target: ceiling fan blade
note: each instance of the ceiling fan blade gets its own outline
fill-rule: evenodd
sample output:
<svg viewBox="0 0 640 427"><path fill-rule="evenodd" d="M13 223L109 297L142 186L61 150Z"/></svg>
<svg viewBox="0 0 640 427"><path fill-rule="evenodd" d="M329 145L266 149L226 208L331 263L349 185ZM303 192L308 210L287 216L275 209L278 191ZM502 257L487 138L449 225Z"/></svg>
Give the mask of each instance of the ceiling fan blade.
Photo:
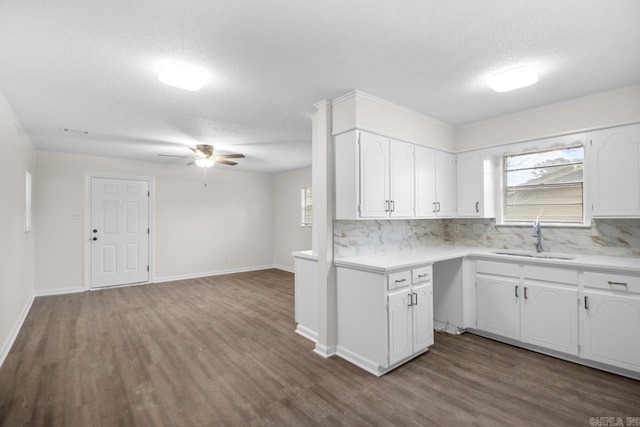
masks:
<svg viewBox="0 0 640 427"><path fill-rule="evenodd" d="M193 152L196 154L200 155L201 154L196 148L192 147L186 147L188 148Z"/></svg>
<svg viewBox="0 0 640 427"><path fill-rule="evenodd" d="M175 155L159 154L156 156L168 157L185 158L190 158L194 156L191 156Z"/></svg>
<svg viewBox="0 0 640 427"><path fill-rule="evenodd" d="M218 155L215 155L214 158L219 159L238 158L242 158L246 157L242 154L222 154Z"/></svg>
<svg viewBox="0 0 640 427"><path fill-rule="evenodd" d="M220 163L233 166L237 164L236 162L229 161L221 159L215 159L213 160L217 163Z"/></svg>

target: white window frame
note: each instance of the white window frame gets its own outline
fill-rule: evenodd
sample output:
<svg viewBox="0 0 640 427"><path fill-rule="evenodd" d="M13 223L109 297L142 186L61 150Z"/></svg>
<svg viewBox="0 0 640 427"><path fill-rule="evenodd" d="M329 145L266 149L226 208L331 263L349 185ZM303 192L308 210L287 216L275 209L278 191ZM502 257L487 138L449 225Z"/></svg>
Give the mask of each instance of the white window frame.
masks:
<svg viewBox="0 0 640 427"><path fill-rule="evenodd" d="M310 185L300 186L300 197L301 201L300 218L300 226L305 227L311 227L313 222L313 208L311 215L311 221L309 222L306 221L306 210L307 204L306 191L307 189L311 190L311 200L313 200L313 195L312 188ZM312 208L312 201L310 205Z"/></svg>
<svg viewBox="0 0 640 427"><path fill-rule="evenodd" d="M496 217L496 226L505 227L515 226L518 227L526 226L530 227L532 223L528 222L505 221L504 216L504 209L505 205L504 196L504 189L505 181L504 166L505 156L522 154L574 147L580 145L584 147L583 175L583 217L581 223L569 223L549 222L541 221L542 227L577 228L590 228L591 222L588 194L588 189L589 163L587 159L589 152L586 142L586 133L571 134L544 139L508 144L488 150L493 154L499 157L500 161L496 162L496 171L498 190Z"/></svg>

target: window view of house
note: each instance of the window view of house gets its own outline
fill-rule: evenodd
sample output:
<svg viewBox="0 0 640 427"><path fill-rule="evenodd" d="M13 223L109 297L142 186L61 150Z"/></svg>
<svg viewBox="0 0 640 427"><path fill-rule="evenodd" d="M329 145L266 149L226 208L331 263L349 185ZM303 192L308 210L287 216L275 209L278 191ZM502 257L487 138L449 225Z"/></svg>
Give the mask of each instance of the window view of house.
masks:
<svg viewBox="0 0 640 427"><path fill-rule="evenodd" d="M584 146L575 146L544 151L504 156L503 161L504 166L503 195L503 222L530 222L536 220L554 223L569 223L582 224L584 215L583 196L583 176Z"/></svg>

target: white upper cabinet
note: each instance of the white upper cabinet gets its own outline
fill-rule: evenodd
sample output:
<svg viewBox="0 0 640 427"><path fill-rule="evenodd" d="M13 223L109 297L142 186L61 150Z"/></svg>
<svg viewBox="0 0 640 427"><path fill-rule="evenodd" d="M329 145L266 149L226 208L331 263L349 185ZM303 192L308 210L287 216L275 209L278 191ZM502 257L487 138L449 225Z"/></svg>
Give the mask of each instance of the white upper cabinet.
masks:
<svg viewBox="0 0 640 427"><path fill-rule="evenodd" d="M335 137L335 162L336 219L399 218L414 218L414 185L415 180L414 155L414 145L390 139L377 135L359 131L353 131Z"/></svg>
<svg viewBox="0 0 640 427"><path fill-rule="evenodd" d="M360 164L360 217L365 218L383 218L387 217L390 209L389 199L389 139L372 134L361 133L359 142Z"/></svg>
<svg viewBox="0 0 640 427"><path fill-rule="evenodd" d="M640 124L636 124L591 132L588 156L589 160L590 180L590 191L593 217L640 217Z"/></svg>
<svg viewBox="0 0 640 427"><path fill-rule="evenodd" d="M450 217L454 215L456 199L456 166L455 155L421 146L415 146L416 196L416 217L424 218L435 217Z"/></svg>
<svg viewBox="0 0 640 427"><path fill-rule="evenodd" d="M406 218L414 216L414 146L410 144L392 140L390 140L390 178L390 217L402 217Z"/></svg>
<svg viewBox="0 0 640 427"><path fill-rule="evenodd" d="M494 165L493 156L481 151L471 151L463 153L457 154L456 158L457 168L457 178L456 182L457 186L457 217L468 218L466 217L495 218L494 208L495 200L494 198L496 182L494 180Z"/></svg>
<svg viewBox="0 0 640 427"><path fill-rule="evenodd" d="M415 199L416 203L415 210L416 217L436 217L436 198L435 193L436 189L435 178L435 151L426 147L415 146L415 184L416 194Z"/></svg>

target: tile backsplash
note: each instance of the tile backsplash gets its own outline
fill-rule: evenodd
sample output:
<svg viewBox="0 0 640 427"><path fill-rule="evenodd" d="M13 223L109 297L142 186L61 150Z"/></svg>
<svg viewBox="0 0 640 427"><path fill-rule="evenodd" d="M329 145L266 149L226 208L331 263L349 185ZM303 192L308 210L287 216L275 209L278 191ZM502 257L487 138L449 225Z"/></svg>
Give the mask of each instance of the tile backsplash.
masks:
<svg viewBox="0 0 640 427"><path fill-rule="evenodd" d="M376 220L354 221L334 221L334 240L335 256L339 258L343 257L446 244L488 247L500 249L535 250L536 239L531 236L531 226L496 226L495 221L487 219L432 219L428 220ZM581 228L546 227L542 224L544 250L550 252L633 257L640 257L640 219L608 219L606 220L593 220L591 227Z"/></svg>

